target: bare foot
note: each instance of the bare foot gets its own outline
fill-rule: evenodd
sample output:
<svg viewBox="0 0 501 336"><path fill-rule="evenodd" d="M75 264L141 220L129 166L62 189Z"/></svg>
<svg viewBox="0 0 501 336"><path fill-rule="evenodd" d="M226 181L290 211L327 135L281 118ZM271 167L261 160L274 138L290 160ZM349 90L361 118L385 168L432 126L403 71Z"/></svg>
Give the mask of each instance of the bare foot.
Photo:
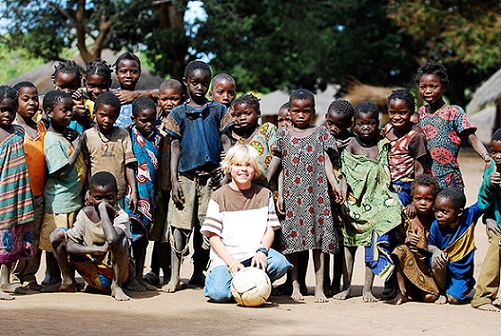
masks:
<svg viewBox="0 0 501 336"><path fill-rule="evenodd" d="M368 290L363 290L362 297L364 302L367 303L376 302L379 300L373 295L372 291Z"/></svg>
<svg viewBox="0 0 501 336"><path fill-rule="evenodd" d="M296 288L293 288L292 294L291 294L290 298L295 301L298 302L304 301L304 298L300 291Z"/></svg>
<svg viewBox="0 0 501 336"><path fill-rule="evenodd" d="M331 286L330 293L333 295L335 295L341 292L341 289L339 285L338 284Z"/></svg>
<svg viewBox="0 0 501 336"><path fill-rule="evenodd" d="M351 292L351 288L348 288L348 289L338 293L332 297L335 299L338 300L345 300L350 297Z"/></svg>
<svg viewBox="0 0 501 336"><path fill-rule="evenodd" d="M0 291L0 300L14 300L15 298L16 297L9 295L11 294L6 293L1 290Z"/></svg>
<svg viewBox="0 0 501 336"><path fill-rule="evenodd" d="M76 292L77 288L75 284L71 283L67 284L63 283L59 283L57 284L49 285L42 288L40 292Z"/></svg>
<svg viewBox="0 0 501 336"><path fill-rule="evenodd" d="M117 285L112 285L111 292L111 296L115 298L116 301L129 301L130 299L130 297L124 293L123 289Z"/></svg>
<svg viewBox="0 0 501 336"><path fill-rule="evenodd" d="M0 290L6 293L25 294L27 293L26 289L18 285L9 284L7 285L0 286Z"/></svg>
<svg viewBox="0 0 501 336"><path fill-rule="evenodd" d="M495 306L499 306L499 298L497 298L491 303Z"/></svg>
<svg viewBox="0 0 501 336"><path fill-rule="evenodd" d="M317 303L325 303L329 301L325 295L323 291L320 291L320 293L315 293L315 297L314 302Z"/></svg>
<svg viewBox="0 0 501 336"><path fill-rule="evenodd" d="M440 295L438 299L433 303L437 304L441 304L440 305L448 303L447 302L447 297L443 295Z"/></svg>
<svg viewBox="0 0 501 336"><path fill-rule="evenodd" d="M155 291L158 289L155 286L151 285L146 282L141 278L142 279L138 279L138 282L143 286L144 286L147 291Z"/></svg>
<svg viewBox="0 0 501 336"><path fill-rule="evenodd" d="M131 291L141 292L147 290L146 287L141 284L136 278L132 278L126 285L125 288Z"/></svg>
<svg viewBox="0 0 501 336"><path fill-rule="evenodd" d="M35 281L30 283L25 287L30 290L40 291L42 288L42 286Z"/></svg>
<svg viewBox="0 0 501 336"><path fill-rule="evenodd" d="M171 281L167 284L163 286L162 285L161 291L169 293L174 293L174 292L179 290L182 288L180 280L174 281L175 280Z"/></svg>
<svg viewBox="0 0 501 336"><path fill-rule="evenodd" d="M62 281L61 277L54 277L48 274L47 274L41 284L44 286L52 285L60 283Z"/></svg>
<svg viewBox="0 0 501 336"><path fill-rule="evenodd" d="M501 310L501 309L497 307L492 304L484 304L479 306L476 308L483 311L500 312Z"/></svg>
<svg viewBox="0 0 501 336"><path fill-rule="evenodd" d="M397 292L397 293L393 299L388 301L388 303L396 305L399 305L403 303L407 302L407 296L405 295L403 295L399 292Z"/></svg>

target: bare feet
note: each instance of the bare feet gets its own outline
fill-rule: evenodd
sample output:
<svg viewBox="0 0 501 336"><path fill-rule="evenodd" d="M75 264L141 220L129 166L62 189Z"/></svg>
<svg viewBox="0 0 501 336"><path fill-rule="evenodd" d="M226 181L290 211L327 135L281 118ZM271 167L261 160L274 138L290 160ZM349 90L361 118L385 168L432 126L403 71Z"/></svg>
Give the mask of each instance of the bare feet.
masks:
<svg viewBox="0 0 501 336"><path fill-rule="evenodd" d="M182 288L180 280L172 280L167 284L163 286L162 285L161 291L169 293L174 293L174 292L179 290Z"/></svg>
<svg viewBox="0 0 501 336"><path fill-rule="evenodd" d="M497 307L492 304L484 304L479 306L476 308L483 311L500 312L501 310L501 309Z"/></svg>
<svg viewBox="0 0 501 336"><path fill-rule="evenodd" d="M54 285L59 283L62 281L61 277L56 276L52 276L49 274L47 274L41 284L43 286Z"/></svg>
<svg viewBox="0 0 501 336"><path fill-rule="evenodd" d="M0 291L0 300L14 300L15 298L16 297L9 295L11 294L6 293L1 290Z"/></svg>
<svg viewBox="0 0 501 336"><path fill-rule="evenodd" d="M350 297L351 292L351 288L349 288L345 290L340 292L333 296L334 299L339 300L345 300Z"/></svg>
<svg viewBox="0 0 501 336"><path fill-rule="evenodd" d="M64 283L60 283L56 284L45 286L41 289L41 292L74 292L78 291L77 287L75 284L71 283L68 284Z"/></svg>
<svg viewBox="0 0 501 336"><path fill-rule="evenodd" d="M147 289L144 285L139 282L137 278L132 278L125 286L127 290L139 292L146 291Z"/></svg>
<svg viewBox="0 0 501 336"><path fill-rule="evenodd" d="M396 305L399 305L403 303L407 302L407 299L408 300L406 295L404 295L398 291L394 298L388 301L388 303Z"/></svg>
<svg viewBox="0 0 501 336"><path fill-rule="evenodd" d="M440 295L438 299L433 303L437 304L441 304L440 305L448 303L447 302L447 297L443 295Z"/></svg>
<svg viewBox="0 0 501 336"><path fill-rule="evenodd" d="M364 288L362 295L363 301L366 303L377 302L378 300L373 294L371 290L365 290Z"/></svg>
<svg viewBox="0 0 501 336"><path fill-rule="evenodd" d="M30 290L40 291L42 288L42 286L35 281L30 283L25 287Z"/></svg>
<svg viewBox="0 0 501 336"><path fill-rule="evenodd" d="M126 301L130 300L130 297L124 293L123 289L119 286L115 284L112 284L111 289L111 296L115 298L116 301Z"/></svg>
<svg viewBox="0 0 501 336"><path fill-rule="evenodd" d="M0 286L0 290L4 292L5 293L25 294L27 293L26 289L18 285L9 284L5 284L5 285Z"/></svg>
<svg viewBox="0 0 501 336"><path fill-rule="evenodd" d="M325 295L323 291L316 291L315 296L314 302L317 303L325 303L329 301Z"/></svg>
<svg viewBox="0 0 501 336"><path fill-rule="evenodd" d="M158 289L155 286L151 285L146 282L141 278L142 279L138 279L138 282L145 287L147 291L155 291Z"/></svg>

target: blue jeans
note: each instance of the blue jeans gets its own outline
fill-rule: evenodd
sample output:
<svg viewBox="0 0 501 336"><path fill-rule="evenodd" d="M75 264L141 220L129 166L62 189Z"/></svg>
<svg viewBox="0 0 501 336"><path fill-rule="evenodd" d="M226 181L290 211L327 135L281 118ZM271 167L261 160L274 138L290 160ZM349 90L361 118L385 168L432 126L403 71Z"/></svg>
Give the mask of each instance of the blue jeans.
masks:
<svg viewBox="0 0 501 336"><path fill-rule="evenodd" d="M232 275L228 270L228 266L222 265L214 268L210 271L206 278L204 291L204 295L217 302L224 302L229 300L232 296L230 288L231 287ZM268 253L266 272L272 283L283 276L292 265L285 257L285 256L275 250L270 249ZM247 267L251 265L251 258L240 263Z"/></svg>

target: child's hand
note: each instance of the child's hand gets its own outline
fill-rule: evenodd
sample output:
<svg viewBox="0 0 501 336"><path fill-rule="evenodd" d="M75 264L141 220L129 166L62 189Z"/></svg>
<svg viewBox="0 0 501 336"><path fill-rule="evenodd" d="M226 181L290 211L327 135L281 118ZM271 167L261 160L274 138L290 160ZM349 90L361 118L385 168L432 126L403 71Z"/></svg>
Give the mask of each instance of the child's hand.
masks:
<svg viewBox="0 0 501 336"><path fill-rule="evenodd" d="M123 90L118 90L113 93L119 98L121 104L123 105L126 104L133 102L135 99L139 97L139 93L135 91Z"/></svg>
<svg viewBox="0 0 501 336"><path fill-rule="evenodd" d="M342 140L336 139L336 143L338 150L340 150L346 148L351 140L351 138L346 138L348 139Z"/></svg>
<svg viewBox="0 0 501 336"><path fill-rule="evenodd" d="M277 199L277 210L281 215L285 215L285 211L284 200L282 196L280 194Z"/></svg>
<svg viewBox="0 0 501 336"><path fill-rule="evenodd" d="M87 190L84 196L84 200L85 206L91 206L93 205L92 198L90 194L90 190Z"/></svg>
<svg viewBox="0 0 501 336"><path fill-rule="evenodd" d="M494 171L494 172L490 174L490 179L491 183L495 185L499 185L501 182L501 173ZM497 168L496 169L497 171Z"/></svg>
<svg viewBox="0 0 501 336"><path fill-rule="evenodd" d="M177 204L184 205L185 200L184 197L183 191L177 180L177 178L175 181L171 181L171 195L173 202Z"/></svg>
<svg viewBox="0 0 501 336"><path fill-rule="evenodd" d="M407 243L411 246L417 246L419 242L420 237L417 231L416 229L416 231L411 234L411 235L406 238L406 243Z"/></svg>
<svg viewBox="0 0 501 336"><path fill-rule="evenodd" d="M88 108L85 105L81 104L75 104L74 103L73 108L74 119L77 120L87 119L90 120L90 112Z"/></svg>
<svg viewBox="0 0 501 336"><path fill-rule="evenodd" d="M259 268L265 271L266 271L267 267L267 259L266 255L262 252L258 251L252 259L251 262L251 266Z"/></svg>
<svg viewBox="0 0 501 336"><path fill-rule="evenodd" d="M84 98L83 93L81 89L77 89L79 90L74 91L71 96L72 100L74 105L83 105L84 103Z"/></svg>
<svg viewBox="0 0 501 336"><path fill-rule="evenodd" d="M404 212L407 217L411 219L415 217L416 215L416 209L413 203L411 203L405 207Z"/></svg>
<svg viewBox="0 0 501 336"><path fill-rule="evenodd" d="M234 275L240 270L245 268L240 262L236 262L232 267L229 267L229 270L232 276L236 276Z"/></svg>
<svg viewBox="0 0 501 336"><path fill-rule="evenodd" d="M133 213L136 213L137 211L138 199L137 192L132 192L130 197L129 208Z"/></svg>
<svg viewBox="0 0 501 336"><path fill-rule="evenodd" d="M433 252L432 261L432 267L435 268L444 268L447 264L449 260L448 254L447 253L440 250L437 250L434 254Z"/></svg>
<svg viewBox="0 0 501 336"><path fill-rule="evenodd" d="M498 223L493 219L490 218L486 219L486 230L488 235L488 231L490 231L494 233L496 235L501 235L501 230L498 225Z"/></svg>
<svg viewBox="0 0 501 336"><path fill-rule="evenodd" d="M62 135L75 147L77 147L78 144L77 139L79 142L80 135L81 134L77 131L68 127L62 132Z"/></svg>

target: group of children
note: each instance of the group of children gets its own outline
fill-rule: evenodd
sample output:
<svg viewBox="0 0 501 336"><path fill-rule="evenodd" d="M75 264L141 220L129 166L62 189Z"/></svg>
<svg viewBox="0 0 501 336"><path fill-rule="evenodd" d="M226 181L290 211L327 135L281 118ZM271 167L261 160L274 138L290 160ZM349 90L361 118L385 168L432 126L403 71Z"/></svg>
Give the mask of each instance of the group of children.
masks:
<svg viewBox="0 0 501 336"><path fill-rule="evenodd" d="M375 274L386 280L383 295L398 305L411 299L440 303L462 303L473 286L474 225L483 212L491 242L472 305L484 310L499 310L496 299L499 282L500 195L501 130L493 134L491 159L461 107L447 104L442 97L449 81L444 66L430 61L417 72L418 91L425 103L416 114L413 94L407 89L395 90L388 98L389 123L380 130L378 106L368 101L355 106L343 99L334 100L326 113L324 127L311 125L315 110L314 94L304 88L294 91L278 113L278 128L270 123L258 124L261 115L259 99L249 93L236 98L236 82L229 74L212 75L209 65L199 60L187 64L182 83L173 79L164 81L158 90L136 91L142 66L135 54L125 53L113 64L121 88L110 90L112 67L100 59L88 64L84 77L73 61L58 64L52 77L55 89L44 95L41 107L36 87L28 81L0 89L0 135L1 147L0 258L1 270L0 299L14 299L9 293L25 293L27 289L47 291L79 291L82 285L75 280L75 270L87 282L86 291L110 293L118 300L129 300L123 289L134 291L157 290L173 292L181 289L180 269L183 257L189 255L189 239L193 235L193 273L189 284L205 287L204 294L215 302L231 300L230 283L234 273L246 266L262 267L274 281L287 273L287 280L273 292L287 295L299 302L307 292L305 276L311 249L315 274L315 302L326 302L329 295L341 301L352 295L351 286L356 249L363 245L365 254L365 282L362 296L365 303L377 300L371 291ZM465 138L487 164L478 203L467 209L457 155ZM41 286L36 279L42 253L46 251L47 271ZM154 241L151 272L143 275L149 240ZM11 284L11 275L25 287ZM334 261L331 273L330 254Z"/></svg>

